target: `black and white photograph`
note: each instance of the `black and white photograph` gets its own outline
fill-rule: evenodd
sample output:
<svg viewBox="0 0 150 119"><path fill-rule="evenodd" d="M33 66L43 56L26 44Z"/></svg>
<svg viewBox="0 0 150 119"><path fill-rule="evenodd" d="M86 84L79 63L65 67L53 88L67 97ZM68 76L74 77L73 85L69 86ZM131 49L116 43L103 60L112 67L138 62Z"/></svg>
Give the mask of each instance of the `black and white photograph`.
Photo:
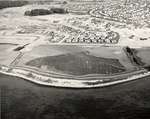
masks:
<svg viewBox="0 0 150 119"><path fill-rule="evenodd" d="M150 0L0 0L0 119L150 119Z"/></svg>

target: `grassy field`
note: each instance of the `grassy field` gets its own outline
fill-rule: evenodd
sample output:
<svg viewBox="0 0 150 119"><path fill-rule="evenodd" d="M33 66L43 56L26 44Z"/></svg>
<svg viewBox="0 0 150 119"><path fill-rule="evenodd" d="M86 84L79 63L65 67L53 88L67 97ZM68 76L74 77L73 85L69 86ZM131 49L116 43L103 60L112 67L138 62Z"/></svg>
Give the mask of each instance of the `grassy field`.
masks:
<svg viewBox="0 0 150 119"><path fill-rule="evenodd" d="M114 59L109 59L98 57L97 57L90 55L86 54L86 52L79 52L81 53L69 54L61 55L57 56L53 56L38 58L36 59L26 63L26 65L27 65L40 68L45 68L45 70L53 71L58 72L60 71L66 73L66 74L77 75L97 74L112 74L125 71L125 68L120 64L118 60Z"/></svg>
<svg viewBox="0 0 150 119"><path fill-rule="evenodd" d="M47 45L43 45L35 48L29 52L24 54L19 63L17 66L25 67L27 66L32 68L36 68L47 72L49 71L62 73L74 75L98 74L104 74L108 75L116 73L120 73L126 71L131 71L135 69L135 68L125 54L121 48L115 48L109 47L111 48L103 47L99 47L73 46L67 46Z"/></svg>

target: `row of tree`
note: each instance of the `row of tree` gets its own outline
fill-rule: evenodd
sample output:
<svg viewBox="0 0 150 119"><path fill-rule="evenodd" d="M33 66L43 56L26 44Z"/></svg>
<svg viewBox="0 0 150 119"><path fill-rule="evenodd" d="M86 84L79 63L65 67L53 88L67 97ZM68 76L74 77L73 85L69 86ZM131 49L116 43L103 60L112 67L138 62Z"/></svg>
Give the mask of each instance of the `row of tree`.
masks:
<svg viewBox="0 0 150 119"><path fill-rule="evenodd" d="M34 9L30 11L26 11L25 14L25 16L34 16L43 15L56 14L65 14L69 12L65 9L63 8L52 8L50 9Z"/></svg>
<svg viewBox="0 0 150 119"><path fill-rule="evenodd" d="M0 1L0 9L2 9L12 7L20 7L28 4L30 2L26 1L21 0L23 1L14 1L6 0L2 0L4 1Z"/></svg>

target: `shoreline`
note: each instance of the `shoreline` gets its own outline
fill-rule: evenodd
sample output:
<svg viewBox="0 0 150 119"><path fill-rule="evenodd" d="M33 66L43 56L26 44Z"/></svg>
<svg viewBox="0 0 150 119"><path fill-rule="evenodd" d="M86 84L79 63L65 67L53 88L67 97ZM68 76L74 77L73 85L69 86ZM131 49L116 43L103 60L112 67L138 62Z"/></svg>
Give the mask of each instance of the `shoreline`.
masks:
<svg viewBox="0 0 150 119"><path fill-rule="evenodd" d="M105 80L99 78L89 80L89 79L82 80L68 79L56 78L48 76L46 76L34 73L31 71L27 71L20 69L13 69L15 68L10 69L9 67L5 66L1 66L0 69L0 73L11 76L22 78L26 80L39 85L62 88L67 88L82 89L95 88L99 88L106 87L123 83L140 79L144 77L150 76L150 72L147 71L139 73L140 74L135 74L131 76L121 79L113 80L109 79Z"/></svg>

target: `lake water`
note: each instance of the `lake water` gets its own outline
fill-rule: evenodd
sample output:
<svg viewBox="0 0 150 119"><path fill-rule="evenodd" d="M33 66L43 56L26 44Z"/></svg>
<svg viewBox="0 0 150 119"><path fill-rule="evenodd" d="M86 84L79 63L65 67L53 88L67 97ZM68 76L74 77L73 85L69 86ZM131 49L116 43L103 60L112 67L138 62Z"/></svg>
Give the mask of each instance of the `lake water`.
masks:
<svg viewBox="0 0 150 119"><path fill-rule="evenodd" d="M20 78L13 77L0 74L0 80L2 112L2 119L150 119L150 77L130 82L109 87L92 89L68 89L62 88L46 87L40 86L24 80Z"/></svg>

